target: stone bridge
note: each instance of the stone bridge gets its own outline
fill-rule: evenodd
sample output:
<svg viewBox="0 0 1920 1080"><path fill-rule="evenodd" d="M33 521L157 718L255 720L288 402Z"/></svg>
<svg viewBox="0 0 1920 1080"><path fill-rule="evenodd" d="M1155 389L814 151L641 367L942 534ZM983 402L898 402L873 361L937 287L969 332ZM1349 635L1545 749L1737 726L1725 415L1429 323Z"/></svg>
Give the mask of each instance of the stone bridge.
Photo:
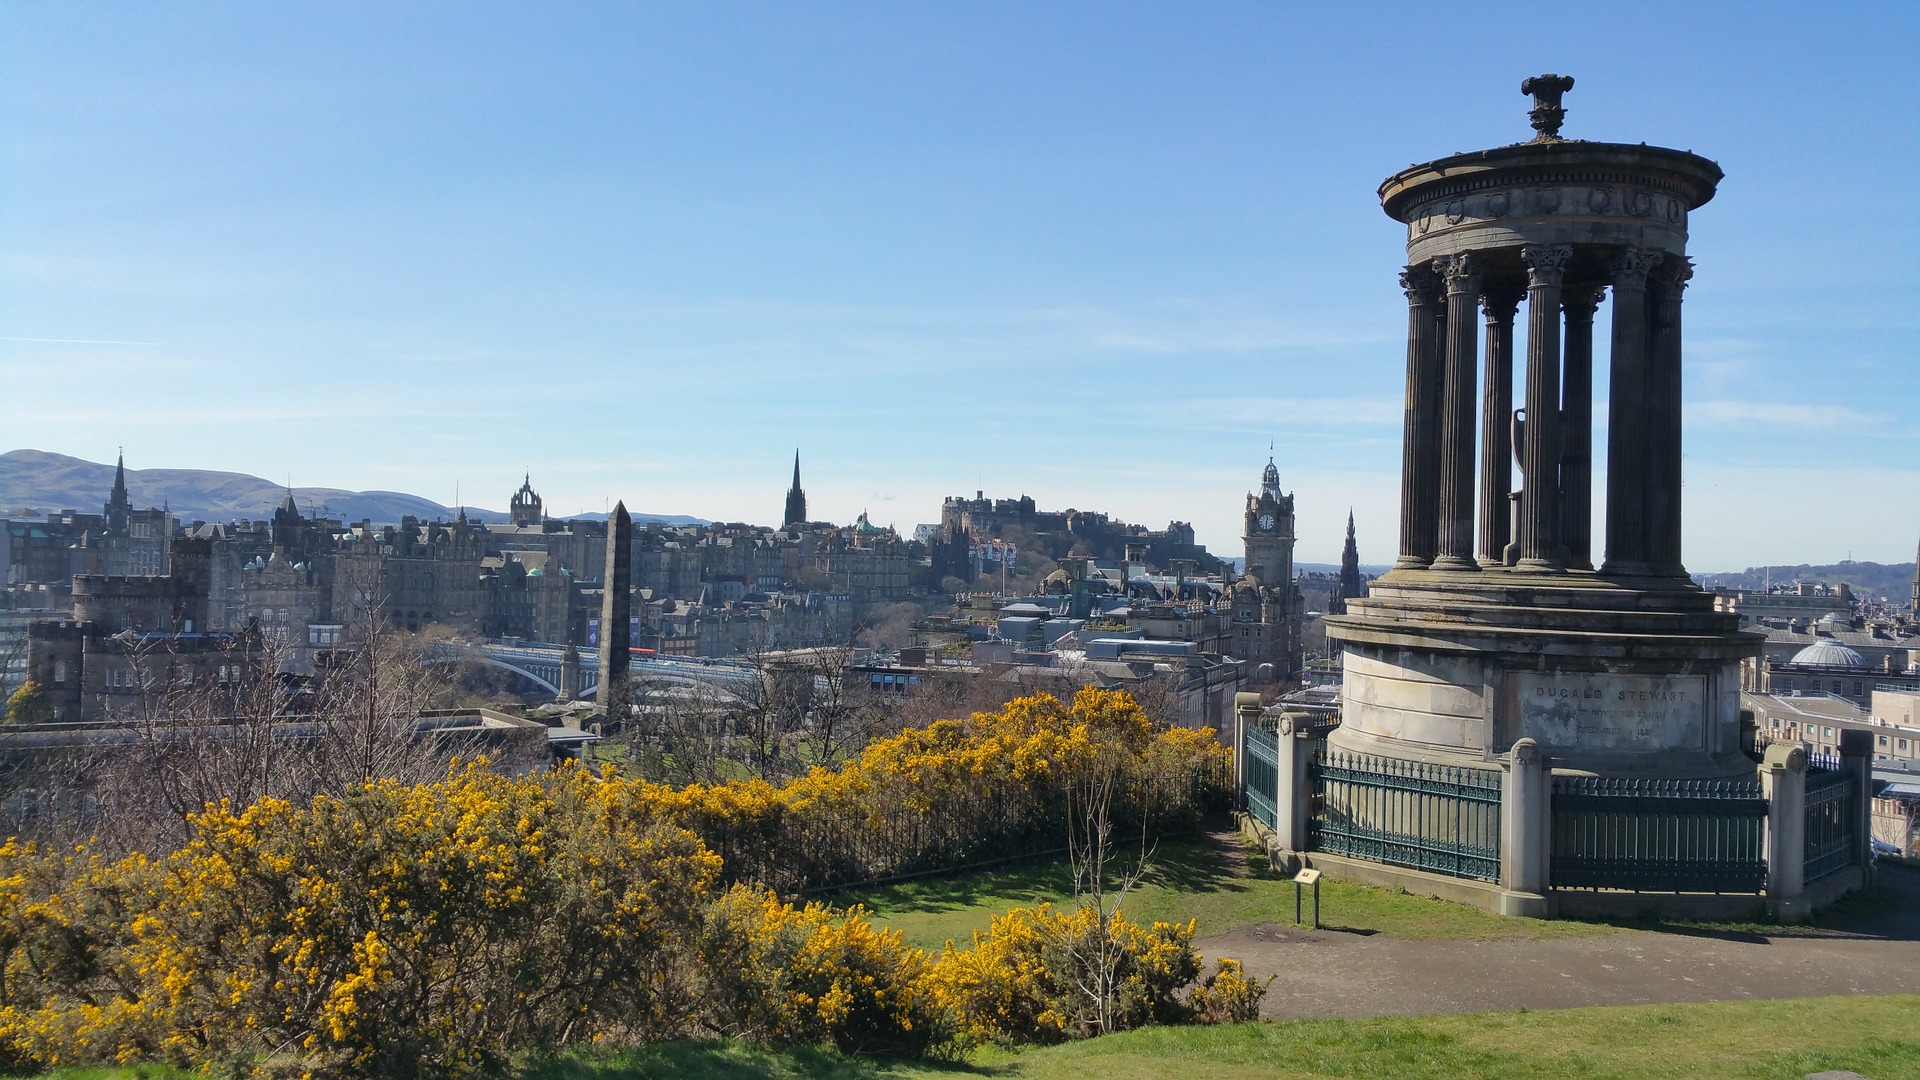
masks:
<svg viewBox="0 0 1920 1080"><path fill-rule="evenodd" d="M513 672L559 697L562 680L561 670L566 650L564 646L518 642L488 642L477 644L449 644L436 646L428 663L474 663ZM661 658L635 654L630 663L630 677L635 681L659 685L715 688L728 697L737 697L741 689L758 681L759 673L750 665L739 662L707 658ZM596 699L599 679L598 654L585 650L578 652L580 689L578 699Z"/></svg>

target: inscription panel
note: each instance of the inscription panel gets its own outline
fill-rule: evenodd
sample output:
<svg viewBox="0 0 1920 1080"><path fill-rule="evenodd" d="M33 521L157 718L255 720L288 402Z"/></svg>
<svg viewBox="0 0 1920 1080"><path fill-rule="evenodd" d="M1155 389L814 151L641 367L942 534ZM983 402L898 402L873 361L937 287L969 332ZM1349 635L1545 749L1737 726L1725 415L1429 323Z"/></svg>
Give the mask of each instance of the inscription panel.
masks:
<svg viewBox="0 0 1920 1080"><path fill-rule="evenodd" d="M1506 675L1506 688L1520 718L1520 734L1549 747L1593 751L1701 750L1705 748L1706 682L1703 676L1664 677L1602 674L1552 674L1517 672Z"/></svg>

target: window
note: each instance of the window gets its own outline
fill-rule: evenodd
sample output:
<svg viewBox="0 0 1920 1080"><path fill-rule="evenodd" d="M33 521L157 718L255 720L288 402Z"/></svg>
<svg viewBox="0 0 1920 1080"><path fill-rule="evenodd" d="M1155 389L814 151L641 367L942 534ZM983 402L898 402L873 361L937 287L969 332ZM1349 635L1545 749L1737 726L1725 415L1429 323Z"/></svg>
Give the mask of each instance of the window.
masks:
<svg viewBox="0 0 1920 1080"><path fill-rule="evenodd" d="M63 683L67 681L67 666L65 661L55 661L54 670L53 681L57 683Z"/></svg>

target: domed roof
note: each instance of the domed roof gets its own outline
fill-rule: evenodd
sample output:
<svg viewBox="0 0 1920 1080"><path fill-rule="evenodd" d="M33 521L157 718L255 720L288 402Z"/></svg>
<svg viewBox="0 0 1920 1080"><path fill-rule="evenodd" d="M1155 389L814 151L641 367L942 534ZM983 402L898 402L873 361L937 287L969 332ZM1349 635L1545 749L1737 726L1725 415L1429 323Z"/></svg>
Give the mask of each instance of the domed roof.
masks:
<svg viewBox="0 0 1920 1080"><path fill-rule="evenodd" d="M1791 662L1797 665L1810 665L1864 669L1870 666L1858 652L1837 642L1819 641L1797 652Z"/></svg>

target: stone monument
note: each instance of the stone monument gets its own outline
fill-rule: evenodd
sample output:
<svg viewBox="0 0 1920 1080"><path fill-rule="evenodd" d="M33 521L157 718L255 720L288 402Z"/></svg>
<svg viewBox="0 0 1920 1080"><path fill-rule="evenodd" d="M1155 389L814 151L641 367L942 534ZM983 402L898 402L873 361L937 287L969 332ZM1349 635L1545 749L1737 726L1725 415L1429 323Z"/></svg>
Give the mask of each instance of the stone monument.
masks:
<svg viewBox="0 0 1920 1080"><path fill-rule="evenodd" d="M631 558L632 528L630 516L622 501L616 504L607 521L607 527L602 599L598 637L599 676L596 694L600 711L610 715L620 704L618 699L625 686L631 659Z"/></svg>
<svg viewBox="0 0 1920 1080"><path fill-rule="evenodd" d="M1384 211L1407 228L1407 264L1400 277L1409 311L1399 555L1394 568L1326 624L1344 656L1343 720L1330 745L1382 757L1465 765L1494 762L1528 739L1554 769L1627 776L1705 778L1754 774L1739 744L1739 664L1760 646L1691 581L1681 561L1682 294L1693 269L1685 251L1689 216L1713 197L1722 170L1691 151L1561 138L1569 77L1543 74L1521 84L1533 98L1533 140L1410 166L1378 189ZM1604 303L1608 338L1603 549L1594 545L1594 328ZM1524 300L1524 337L1513 325Z"/></svg>

